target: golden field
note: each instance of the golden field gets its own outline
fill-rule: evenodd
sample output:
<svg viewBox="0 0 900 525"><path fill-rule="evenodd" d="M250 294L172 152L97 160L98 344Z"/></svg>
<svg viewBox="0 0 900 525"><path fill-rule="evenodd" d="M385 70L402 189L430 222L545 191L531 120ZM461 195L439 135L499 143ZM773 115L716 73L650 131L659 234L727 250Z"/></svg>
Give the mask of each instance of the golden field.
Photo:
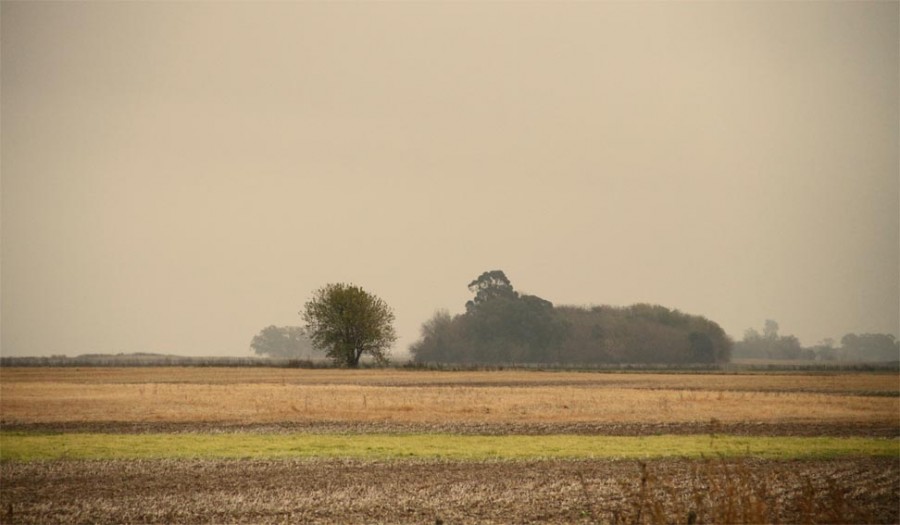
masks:
<svg viewBox="0 0 900 525"><path fill-rule="evenodd" d="M317 370L242 368L110 368L54 369L3 369L0 375L0 418L5 423L120 422L215 422L243 424L326 421L333 422L452 423L683 423L704 422L853 424L860 423L900 426L900 385L897 374L790 374L770 375L601 373L520 371L448 372L389 370Z"/></svg>

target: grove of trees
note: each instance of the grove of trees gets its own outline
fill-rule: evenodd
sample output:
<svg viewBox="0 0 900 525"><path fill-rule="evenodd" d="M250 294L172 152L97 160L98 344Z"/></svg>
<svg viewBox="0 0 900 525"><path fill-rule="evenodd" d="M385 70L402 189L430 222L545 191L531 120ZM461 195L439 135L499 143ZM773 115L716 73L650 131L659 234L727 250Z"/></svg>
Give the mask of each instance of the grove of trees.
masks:
<svg viewBox="0 0 900 525"><path fill-rule="evenodd" d="M467 302L465 313L454 316L445 311L439 311L422 326L422 338L410 347L414 361L422 363L522 363L601 364L626 363L669 364L699 363L710 364L727 362L730 358L732 342L719 325L703 317L686 314L657 305L640 304L623 308L604 306L586 308L571 306L554 307L551 302L536 296L518 293L501 270L484 273L468 285L475 298Z"/></svg>
<svg viewBox="0 0 900 525"><path fill-rule="evenodd" d="M836 354L839 359L855 361L900 361L900 342L892 334L860 334L848 333L841 338L841 347Z"/></svg>
<svg viewBox="0 0 900 525"><path fill-rule="evenodd" d="M303 328L296 326L284 326L280 327L272 325L261 330L251 341L250 348L258 355L265 355L270 357L291 358L311 357L314 351L311 340L307 337Z"/></svg>
<svg viewBox="0 0 900 525"><path fill-rule="evenodd" d="M532 364L585 365L627 364L678 365L690 364L713 365L730 362L731 357L794 360L900 362L900 341L891 334L845 334L838 348L831 339L805 349L794 335L780 335L778 322L766 320L761 332L752 328L747 330L742 341L734 343L718 324L699 315L692 315L658 305L640 304L624 307L602 306L556 306L544 298L518 292L501 269L483 273L467 285L473 296L465 305L465 312L455 316L442 309L421 326L421 338L409 347L414 363L483 364ZM306 327L268 326L253 338L250 346L257 354L285 358L312 357L312 352L322 352L338 366L357 367L365 355L379 364L387 363L391 346L396 340L393 311L383 300L355 285L337 283L318 288L300 313L306 323Z"/></svg>
<svg viewBox="0 0 900 525"><path fill-rule="evenodd" d="M850 361L855 362L889 362L900 361L900 342L892 334L860 334L848 333L842 337L840 346L836 346L833 340L827 339L812 347L803 347L794 335L779 335L779 324L773 320L766 320L762 333L752 328L745 331L743 340L735 343L734 357L744 358L786 360Z"/></svg>
<svg viewBox="0 0 900 525"><path fill-rule="evenodd" d="M801 359L804 355L799 339L791 335L783 336L779 334L779 324L773 320L766 320L762 333L752 328L745 331L744 339L735 344L735 357L773 359Z"/></svg>

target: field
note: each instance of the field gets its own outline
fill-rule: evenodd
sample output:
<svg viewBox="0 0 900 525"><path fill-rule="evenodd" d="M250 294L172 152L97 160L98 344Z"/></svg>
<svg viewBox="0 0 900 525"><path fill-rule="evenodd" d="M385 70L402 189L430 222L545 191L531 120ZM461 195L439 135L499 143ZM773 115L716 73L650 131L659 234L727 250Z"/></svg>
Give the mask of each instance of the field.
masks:
<svg viewBox="0 0 900 525"><path fill-rule="evenodd" d="M348 371L257 368L1 368L0 373L0 520L4 523L238 522L255 523L308 522L474 522L695 523L822 522L895 523L900 521L900 379L896 373L747 374L543 372L537 371L450 372L393 369Z"/></svg>

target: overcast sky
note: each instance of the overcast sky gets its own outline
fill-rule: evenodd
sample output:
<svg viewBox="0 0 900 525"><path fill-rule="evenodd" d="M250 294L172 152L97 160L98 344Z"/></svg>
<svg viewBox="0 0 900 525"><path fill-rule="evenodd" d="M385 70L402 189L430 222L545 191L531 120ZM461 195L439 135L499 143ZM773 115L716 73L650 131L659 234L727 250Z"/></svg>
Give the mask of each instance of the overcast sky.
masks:
<svg viewBox="0 0 900 525"><path fill-rule="evenodd" d="M850 332L900 333L900 132L900 2L449 3L2 2L2 290L2 352L3 356L133 352L247 356L250 338L266 325L301 325L299 311L314 289L331 282L353 282L385 299L396 310L400 356L437 308L463 312L468 283L485 270L503 269L517 289L565 305L656 303L713 319L735 338L772 318L807 345Z"/></svg>

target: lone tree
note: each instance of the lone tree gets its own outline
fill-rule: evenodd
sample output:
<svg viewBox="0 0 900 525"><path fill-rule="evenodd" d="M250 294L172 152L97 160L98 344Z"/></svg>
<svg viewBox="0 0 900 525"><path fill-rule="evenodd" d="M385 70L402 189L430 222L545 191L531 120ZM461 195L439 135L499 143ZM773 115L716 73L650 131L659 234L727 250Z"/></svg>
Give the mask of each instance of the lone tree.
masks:
<svg viewBox="0 0 900 525"><path fill-rule="evenodd" d="M355 368L364 354L371 356L380 364L387 363L390 346L397 340L393 326L394 312L383 300L355 285L338 283L327 285L315 291L311 300L306 303L301 315L307 324L306 331L315 348L325 351L326 355L339 365Z"/></svg>

